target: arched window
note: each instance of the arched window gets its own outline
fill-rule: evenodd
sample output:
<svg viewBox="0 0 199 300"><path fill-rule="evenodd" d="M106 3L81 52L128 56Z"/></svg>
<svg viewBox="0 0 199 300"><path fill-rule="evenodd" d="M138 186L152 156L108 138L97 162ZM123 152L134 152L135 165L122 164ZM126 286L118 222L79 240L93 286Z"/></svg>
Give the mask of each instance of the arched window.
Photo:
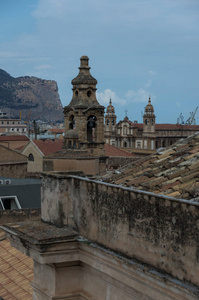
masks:
<svg viewBox="0 0 199 300"><path fill-rule="evenodd" d="M90 115L87 119L87 140L90 141L95 141L96 137L96 136L97 130L96 132L97 126L97 119L94 115Z"/></svg>
<svg viewBox="0 0 199 300"><path fill-rule="evenodd" d="M71 149L72 148L72 144L70 139L68 142L68 148Z"/></svg>
<svg viewBox="0 0 199 300"><path fill-rule="evenodd" d="M148 119L145 119L145 123L147 126L148 123Z"/></svg>
<svg viewBox="0 0 199 300"><path fill-rule="evenodd" d="M114 125L114 118L112 121L112 125Z"/></svg>
<svg viewBox="0 0 199 300"><path fill-rule="evenodd" d="M90 90L87 92L87 96L90 97L91 97L92 92Z"/></svg>
<svg viewBox="0 0 199 300"><path fill-rule="evenodd" d="M30 153L28 157L29 162L30 161L34 161L34 157L32 153Z"/></svg>
<svg viewBox="0 0 199 300"><path fill-rule="evenodd" d="M109 120L107 118L107 125L109 125Z"/></svg>
<svg viewBox="0 0 199 300"><path fill-rule="evenodd" d="M75 129L75 119L73 115L72 114L69 118L69 129Z"/></svg>
<svg viewBox="0 0 199 300"><path fill-rule="evenodd" d="M127 147L127 142L124 142L124 147Z"/></svg>

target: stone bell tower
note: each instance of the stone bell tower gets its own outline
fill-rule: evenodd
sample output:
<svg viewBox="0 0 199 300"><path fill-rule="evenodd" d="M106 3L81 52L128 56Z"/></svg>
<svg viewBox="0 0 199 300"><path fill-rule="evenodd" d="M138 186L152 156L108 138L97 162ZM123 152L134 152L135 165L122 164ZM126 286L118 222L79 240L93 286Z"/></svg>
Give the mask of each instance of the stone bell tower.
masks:
<svg viewBox="0 0 199 300"><path fill-rule="evenodd" d="M155 117L153 105L151 103L151 98L149 97L148 103L145 108L145 112L143 116L143 132L144 148L150 150L154 150L155 148L155 141L156 137L155 132Z"/></svg>
<svg viewBox="0 0 199 300"><path fill-rule="evenodd" d="M105 137L106 143L108 143L112 145L115 145L116 143L116 120L117 118L115 114L115 110L111 100L110 98L109 104L106 111L105 118Z"/></svg>
<svg viewBox="0 0 199 300"><path fill-rule="evenodd" d="M88 150L93 154L99 156L105 156L104 143L104 107L99 104L96 98L96 88L97 80L90 74L89 59L87 56L82 56L80 60L79 74L72 80L73 89L72 87L73 94L72 99L68 106L64 107L65 123L65 135L66 137L69 130L74 130L77 132L79 139L78 144L80 149Z"/></svg>

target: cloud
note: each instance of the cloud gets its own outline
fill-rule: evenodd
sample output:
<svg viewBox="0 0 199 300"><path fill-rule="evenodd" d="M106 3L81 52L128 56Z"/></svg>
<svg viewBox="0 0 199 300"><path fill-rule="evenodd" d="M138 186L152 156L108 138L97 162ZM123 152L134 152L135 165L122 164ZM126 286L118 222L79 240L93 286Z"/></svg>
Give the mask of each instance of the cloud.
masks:
<svg viewBox="0 0 199 300"><path fill-rule="evenodd" d="M13 52L9 51L4 51L0 52L0 57L5 58L15 58L27 56L27 55L20 53Z"/></svg>
<svg viewBox="0 0 199 300"><path fill-rule="evenodd" d="M149 70L151 71L148 71L148 73L150 76L154 76L157 75L157 72L153 70Z"/></svg>
<svg viewBox="0 0 199 300"><path fill-rule="evenodd" d="M113 103L117 104L121 104L119 105L124 106L126 104L126 100L121 98L117 96L115 92L109 89L106 89L104 92L96 93L98 101L100 102L100 104L104 105L108 105L110 100L111 99Z"/></svg>
<svg viewBox="0 0 199 300"><path fill-rule="evenodd" d="M45 64L37 66L34 68L38 70L43 70L52 69L52 66L50 65Z"/></svg>
<svg viewBox="0 0 199 300"><path fill-rule="evenodd" d="M113 104L118 104L121 106L127 106L131 104L132 103L147 103L149 97L151 97L153 102L155 102L157 96L153 95L143 88L141 88L137 90L128 90L125 95L124 97L120 98L115 92L110 89L106 89L104 92L96 93L98 101L101 102L99 103L106 106L110 103L109 102L111 98Z"/></svg>
<svg viewBox="0 0 199 300"><path fill-rule="evenodd" d="M125 93L125 97L127 100L128 104L131 103L146 103L149 97L150 96L153 100L154 103L156 98L154 95L152 95L146 90L142 88L141 88L139 89L135 91L136 90L131 90L127 91L126 95Z"/></svg>

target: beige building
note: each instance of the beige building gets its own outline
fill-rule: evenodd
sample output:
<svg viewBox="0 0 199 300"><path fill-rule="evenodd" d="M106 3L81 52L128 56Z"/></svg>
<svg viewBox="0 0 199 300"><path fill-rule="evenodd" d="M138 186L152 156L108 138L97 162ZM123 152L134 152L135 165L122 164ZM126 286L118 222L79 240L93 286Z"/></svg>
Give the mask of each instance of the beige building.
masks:
<svg viewBox="0 0 199 300"><path fill-rule="evenodd" d="M28 172L42 172L44 169L43 164L44 166L44 159L45 155L48 155L53 153L62 149L63 143L63 141L59 139L54 139L56 140L33 140L29 141L27 145L22 149L21 153L24 155L28 158Z"/></svg>
<svg viewBox="0 0 199 300"><path fill-rule="evenodd" d="M1 116L0 121L0 135L3 134L9 134L7 133L14 134L19 134L23 135L27 133L27 126L26 124L22 124L21 119L14 119L2 118Z"/></svg>
<svg viewBox="0 0 199 300"><path fill-rule="evenodd" d="M4 146L10 149L14 150L22 148L30 141L29 137L28 137L25 135L0 135L0 145Z"/></svg>
<svg viewBox="0 0 199 300"><path fill-rule="evenodd" d="M107 108L105 116L105 139L107 143L116 145L117 147L124 148L131 152L138 154L150 154L155 152L159 148L163 147L167 147L171 145L181 138L185 138L199 131L199 125L165 124L160 124L156 123L156 118L153 105L151 104L151 100L149 97L148 103L145 108L145 111L143 117L143 123L131 122L127 116L122 120L115 125L114 121L116 120L116 117L113 105L111 102ZM112 112L111 115L114 123L109 122L110 116L110 111Z"/></svg>

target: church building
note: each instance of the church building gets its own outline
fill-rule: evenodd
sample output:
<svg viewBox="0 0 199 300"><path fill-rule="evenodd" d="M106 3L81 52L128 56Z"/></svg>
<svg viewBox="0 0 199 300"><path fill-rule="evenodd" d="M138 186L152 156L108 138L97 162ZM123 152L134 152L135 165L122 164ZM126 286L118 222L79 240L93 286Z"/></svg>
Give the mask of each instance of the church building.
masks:
<svg viewBox="0 0 199 300"><path fill-rule="evenodd" d="M149 97L145 110L143 117L143 123L134 122L130 121L127 116L122 120L116 123L116 118L115 110L112 104L111 99L107 108L105 116L105 142L116 146L120 148L125 148L129 151L141 155L150 154L156 151L158 148L167 147L171 145L181 138L186 138L191 135L199 131L199 125L165 124L157 124L153 105L151 103L151 98Z"/></svg>

